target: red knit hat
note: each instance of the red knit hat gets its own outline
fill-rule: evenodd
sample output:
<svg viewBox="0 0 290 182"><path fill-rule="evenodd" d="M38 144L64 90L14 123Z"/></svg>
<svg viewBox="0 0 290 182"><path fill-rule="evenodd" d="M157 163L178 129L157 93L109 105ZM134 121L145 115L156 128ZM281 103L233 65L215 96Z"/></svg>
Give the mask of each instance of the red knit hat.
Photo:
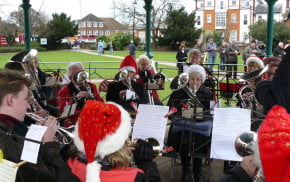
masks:
<svg viewBox="0 0 290 182"><path fill-rule="evenodd" d="M265 178L267 182L289 182L290 180L290 126L290 116L285 108L277 105L270 110L262 124L259 130L258 135L258 142L260 154L260 157Z"/></svg>
<svg viewBox="0 0 290 182"><path fill-rule="evenodd" d="M82 110L74 132L75 137L74 140L75 144L79 150L85 154L88 162L87 167L86 182L100 182L99 174L101 166L96 160L95 162L95 157L99 157L102 159L106 156L115 152L119 150L124 144L131 130L130 117L128 113L120 106L114 103L105 103L93 100L88 100L84 106Z"/></svg>
<svg viewBox="0 0 290 182"><path fill-rule="evenodd" d="M136 73L137 69L137 64L135 60L132 56L129 55L125 57L122 61L120 65L120 71L127 70L127 71L131 71Z"/></svg>

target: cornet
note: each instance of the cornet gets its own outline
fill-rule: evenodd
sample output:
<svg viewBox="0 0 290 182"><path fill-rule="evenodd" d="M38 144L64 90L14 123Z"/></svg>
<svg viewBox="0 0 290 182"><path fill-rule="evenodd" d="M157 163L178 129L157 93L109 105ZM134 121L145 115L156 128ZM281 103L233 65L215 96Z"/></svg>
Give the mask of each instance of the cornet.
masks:
<svg viewBox="0 0 290 182"><path fill-rule="evenodd" d="M64 146L64 145L68 145L68 144L72 143L74 136L69 130L75 129L73 125L72 127L66 128L61 127L57 130L55 135L54 140ZM43 118L33 113L29 112L25 114L26 116L39 123L43 124L48 120L45 118Z"/></svg>
<svg viewBox="0 0 290 182"><path fill-rule="evenodd" d="M87 82L86 80L87 80L89 73L83 70L81 71L80 71L74 75L73 80L76 84L79 84L83 85L88 93L88 96L87 94L86 99L90 100L94 100L95 98L94 94L93 94L90 86Z"/></svg>

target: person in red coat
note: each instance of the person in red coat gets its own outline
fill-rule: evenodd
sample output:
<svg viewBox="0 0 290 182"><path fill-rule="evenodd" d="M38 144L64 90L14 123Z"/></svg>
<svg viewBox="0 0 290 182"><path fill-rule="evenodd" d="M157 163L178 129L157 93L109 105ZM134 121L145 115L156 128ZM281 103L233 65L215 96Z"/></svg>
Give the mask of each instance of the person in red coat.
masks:
<svg viewBox="0 0 290 182"><path fill-rule="evenodd" d="M68 67L67 72L70 82L65 86L59 90L58 95L58 104L60 111L60 113L63 113L66 106L68 109L72 109L72 104L76 103L77 105L75 110L72 114L67 114L67 116L62 124L62 125L68 127L66 126L74 125L76 122L78 118L80 112L82 108L86 101L87 100L95 100L102 101L103 103L103 98L101 97L100 96L95 85L89 82L86 82L89 87L89 91L85 86L84 83L77 83L74 78L76 74L80 72L80 71L84 71L84 66L80 63L71 63Z"/></svg>

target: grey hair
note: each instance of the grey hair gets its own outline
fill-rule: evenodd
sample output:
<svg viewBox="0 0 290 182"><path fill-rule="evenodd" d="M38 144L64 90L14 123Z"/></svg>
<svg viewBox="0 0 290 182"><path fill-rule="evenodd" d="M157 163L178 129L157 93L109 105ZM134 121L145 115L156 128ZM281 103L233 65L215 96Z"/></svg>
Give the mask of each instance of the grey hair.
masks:
<svg viewBox="0 0 290 182"><path fill-rule="evenodd" d="M137 61L139 66L140 63L142 63L140 62L144 60L145 62L145 60L148 61L149 64L151 64L151 61L148 56L144 55L140 55Z"/></svg>
<svg viewBox="0 0 290 182"><path fill-rule="evenodd" d="M84 68L83 64L80 62L74 62L70 63L67 67L67 76L70 77L72 73L72 68L75 67L80 67Z"/></svg>
<svg viewBox="0 0 290 182"><path fill-rule="evenodd" d="M195 54L199 56L200 58L201 56L201 52L197 49L192 49L188 52L188 56L191 57L191 55Z"/></svg>

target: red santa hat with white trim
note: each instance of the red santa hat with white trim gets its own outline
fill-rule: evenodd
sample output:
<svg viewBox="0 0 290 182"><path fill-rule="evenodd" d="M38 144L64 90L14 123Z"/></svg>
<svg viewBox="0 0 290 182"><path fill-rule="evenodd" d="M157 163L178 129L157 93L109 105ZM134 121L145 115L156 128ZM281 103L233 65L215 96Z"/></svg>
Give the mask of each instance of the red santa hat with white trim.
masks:
<svg viewBox="0 0 290 182"><path fill-rule="evenodd" d="M257 64L259 66L259 70L260 69L264 68L264 62L262 60L255 56L251 56L247 58L246 63L247 68L251 62L252 64L252 62Z"/></svg>
<svg viewBox="0 0 290 182"><path fill-rule="evenodd" d="M120 65L120 71L127 70L127 71L131 71L135 73L137 72L137 64L135 60L132 56L129 55L125 57L122 61Z"/></svg>
<svg viewBox="0 0 290 182"><path fill-rule="evenodd" d="M74 132L74 142L77 147L79 151L83 152L86 156L88 164L87 163L86 178L86 182L100 182L100 175L101 165L94 158L98 157L102 159L106 156L115 152L122 148L131 130L130 117L127 111L126 111L120 106L112 102L105 103L93 100L88 100L85 104L82 110Z"/></svg>

